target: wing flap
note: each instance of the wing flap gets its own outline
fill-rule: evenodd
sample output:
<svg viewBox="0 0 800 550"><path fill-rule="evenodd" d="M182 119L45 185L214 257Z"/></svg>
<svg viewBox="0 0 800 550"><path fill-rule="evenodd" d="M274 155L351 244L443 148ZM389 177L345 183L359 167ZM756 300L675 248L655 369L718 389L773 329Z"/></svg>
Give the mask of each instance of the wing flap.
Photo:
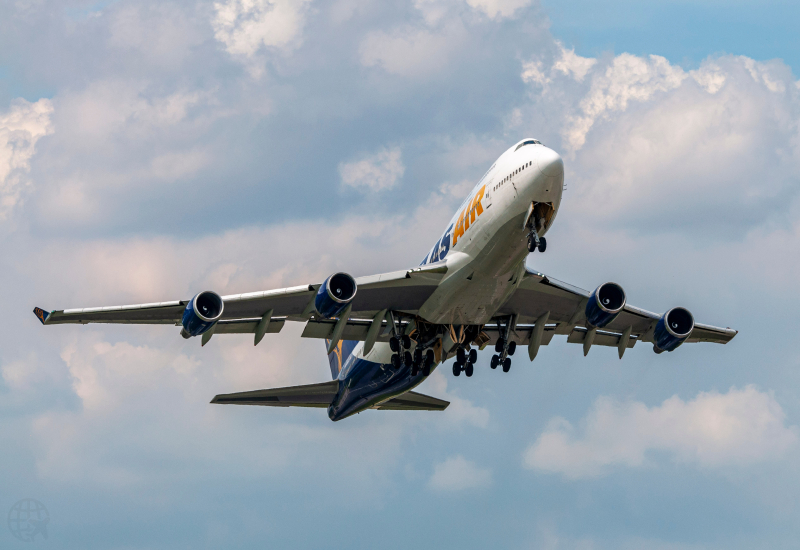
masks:
<svg viewBox="0 0 800 550"><path fill-rule="evenodd" d="M374 407L379 410L413 410L436 411L443 411L449 406L450 402L415 392L409 391L401 395L379 404Z"/></svg>
<svg viewBox="0 0 800 550"><path fill-rule="evenodd" d="M281 407L289 407L294 406L303 407L326 408L333 400L338 390L338 380L317 384L258 390L253 391L216 395L210 403L219 404L251 405Z"/></svg>

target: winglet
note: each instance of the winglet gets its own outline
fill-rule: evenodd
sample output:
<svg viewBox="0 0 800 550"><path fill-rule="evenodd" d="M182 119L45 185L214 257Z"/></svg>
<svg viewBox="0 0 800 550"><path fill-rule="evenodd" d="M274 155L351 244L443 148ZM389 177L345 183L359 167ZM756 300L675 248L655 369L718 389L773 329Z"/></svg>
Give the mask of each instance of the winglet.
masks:
<svg viewBox="0 0 800 550"><path fill-rule="evenodd" d="M36 316L41 322L44 326L46 324L51 314L41 308L37 307L33 309L33 311Z"/></svg>

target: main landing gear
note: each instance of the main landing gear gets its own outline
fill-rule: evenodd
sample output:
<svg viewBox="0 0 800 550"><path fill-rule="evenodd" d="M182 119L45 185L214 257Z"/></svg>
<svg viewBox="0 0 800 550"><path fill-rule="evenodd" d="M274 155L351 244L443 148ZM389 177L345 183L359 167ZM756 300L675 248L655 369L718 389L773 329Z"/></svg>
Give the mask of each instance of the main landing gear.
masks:
<svg viewBox="0 0 800 550"><path fill-rule="evenodd" d="M495 347L496 354L492 356L490 367L495 370L498 366L502 365L503 372L509 372L511 365L511 360L510 356L514 355L517 346L516 342L510 340L510 335L512 328L512 324L515 324L513 317L506 324L502 332L502 336L497 340Z"/></svg>
<svg viewBox="0 0 800 550"><path fill-rule="evenodd" d="M418 347L414 350L413 355L410 349L413 343L408 335L403 335L399 337L395 336L391 337L389 341L392 352L391 363L395 369L398 369L404 364L411 367L411 377L416 376L421 371L425 377L430 375L433 364L435 360L433 349L424 350Z"/></svg>
<svg viewBox="0 0 800 550"><path fill-rule="evenodd" d="M477 349L470 349L468 353L464 347L458 347L456 354L457 360L453 365L453 372L454 376L459 376L462 371L466 374L467 377L472 377L474 370L474 364L477 360Z"/></svg>

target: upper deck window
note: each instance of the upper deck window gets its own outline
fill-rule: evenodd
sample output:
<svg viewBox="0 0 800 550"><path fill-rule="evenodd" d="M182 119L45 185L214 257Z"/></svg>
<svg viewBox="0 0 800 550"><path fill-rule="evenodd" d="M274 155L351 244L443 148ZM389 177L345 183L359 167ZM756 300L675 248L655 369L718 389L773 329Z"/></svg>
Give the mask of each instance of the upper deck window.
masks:
<svg viewBox="0 0 800 550"><path fill-rule="evenodd" d="M524 146L529 145L539 145L542 143L541 142L535 139L530 139L532 140L526 140L519 144L515 149L515 151Z"/></svg>

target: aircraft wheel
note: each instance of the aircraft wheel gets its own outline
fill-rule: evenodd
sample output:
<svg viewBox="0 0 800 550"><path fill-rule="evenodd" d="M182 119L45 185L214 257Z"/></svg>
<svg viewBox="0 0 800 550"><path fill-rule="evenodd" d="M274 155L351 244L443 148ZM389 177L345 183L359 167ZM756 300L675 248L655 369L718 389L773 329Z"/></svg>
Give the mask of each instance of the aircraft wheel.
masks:
<svg viewBox="0 0 800 550"><path fill-rule="evenodd" d="M513 356L515 352L517 346L516 342L512 341L510 341L508 347L508 354L509 356Z"/></svg>
<svg viewBox="0 0 800 550"><path fill-rule="evenodd" d="M392 352L397 353L400 351L400 344L399 340L395 337L394 336L390 338L389 342L390 344L390 348Z"/></svg>
<svg viewBox="0 0 800 550"><path fill-rule="evenodd" d="M407 335L403 335L402 337L402 341L403 347L408 350L411 346L411 340L409 336Z"/></svg>
<svg viewBox="0 0 800 550"><path fill-rule="evenodd" d="M473 364L477 362L477 351L476 349L472 349L469 353L469 362Z"/></svg>
<svg viewBox="0 0 800 550"><path fill-rule="evenodd" d="M413 363L413 359L411 353L407 351L403 354L404 364L409 365Z"/></svg>
<svg viewBox="0 0 800 550"><path fill-rule="evenodd" d="M544 253L547 245L545 237L541 237L538 249L540 253Z"/></svg>
<svg viewBox="0 0 800 550"><path fill-rule="evenodd" d="M418 364L421 364L423 360L423 356L422 349L418 348L414 351L413 357L414 355L414 362Z"/></svg>
<svg viewBox="0 0 800 550"><path fill-rule="evenodd" d="M460 375L461 371L461 365L458 363L454 363L453 366L453 375L457 377Z"/></svg>
<svg viewBox="0 0 800 550"><path fill-rule="evenodd" d="M531 253L536 252L537 248L536 242L532 235L528 237L527 245L528 251Z"/></svg>
<svg viewBox="0 0 800 550"><path fill-rule="evenodd" d="M426 362L422 369L423 376L427 377L430 376L431 372L431 365Z"/></svg>
<svg viewBox="0 0 800 550"><path fill-rule="evenodd" d="M456 352L457 362L462 364L466 362L466 353L464 348L460 347L459 347Z"/></svg>
<svg viewBox="0 0 800 550"><path fill-rule="evenodd" d="M473 369L473 364L471 362L467 362L465 366L465 373L467 377L471 377L473 375L474 367Z"/></svg>
<svg viewBox="0 0 800 550"><path fill-rule="evenodd" d="M432 366L435 360L435 356L434 351L429 349L426 354L425 357L425 364L429 366L429 367Z"/></svg>
<svg viewBox="0 0 800 550"><path fill-rule="evenodd" d="M499 356L497 355L493 355L491 361L490 365L492 369L496 369L499 364Z"/></svg>
<svg viewBox="0 0 800 550"><path fill-rule="evenodd" d="M504 342L502 338L499 338L495 346L495 351L498 353L502 353L504 346Z"/></svg>
<svg viewBox="0 0 800 550"><path fill-rule="evenodd" d="M417 376L419 370L417 365L412 365L411 368L411 376L413 377Z"/></svg>
<svg viewBox="0 0 800 550"><path fill-rule="evenodd" d="M511 364L511 360L508 356L503 362L503 372L509 372Z"/></svg>
<svg viewBox="0 0 800 550"><path fill-rule="evenodd" d="M391 363L393 367L393 368L397 369L399 368L401 363L399 354L393 354L391 357Z"/></svg>

